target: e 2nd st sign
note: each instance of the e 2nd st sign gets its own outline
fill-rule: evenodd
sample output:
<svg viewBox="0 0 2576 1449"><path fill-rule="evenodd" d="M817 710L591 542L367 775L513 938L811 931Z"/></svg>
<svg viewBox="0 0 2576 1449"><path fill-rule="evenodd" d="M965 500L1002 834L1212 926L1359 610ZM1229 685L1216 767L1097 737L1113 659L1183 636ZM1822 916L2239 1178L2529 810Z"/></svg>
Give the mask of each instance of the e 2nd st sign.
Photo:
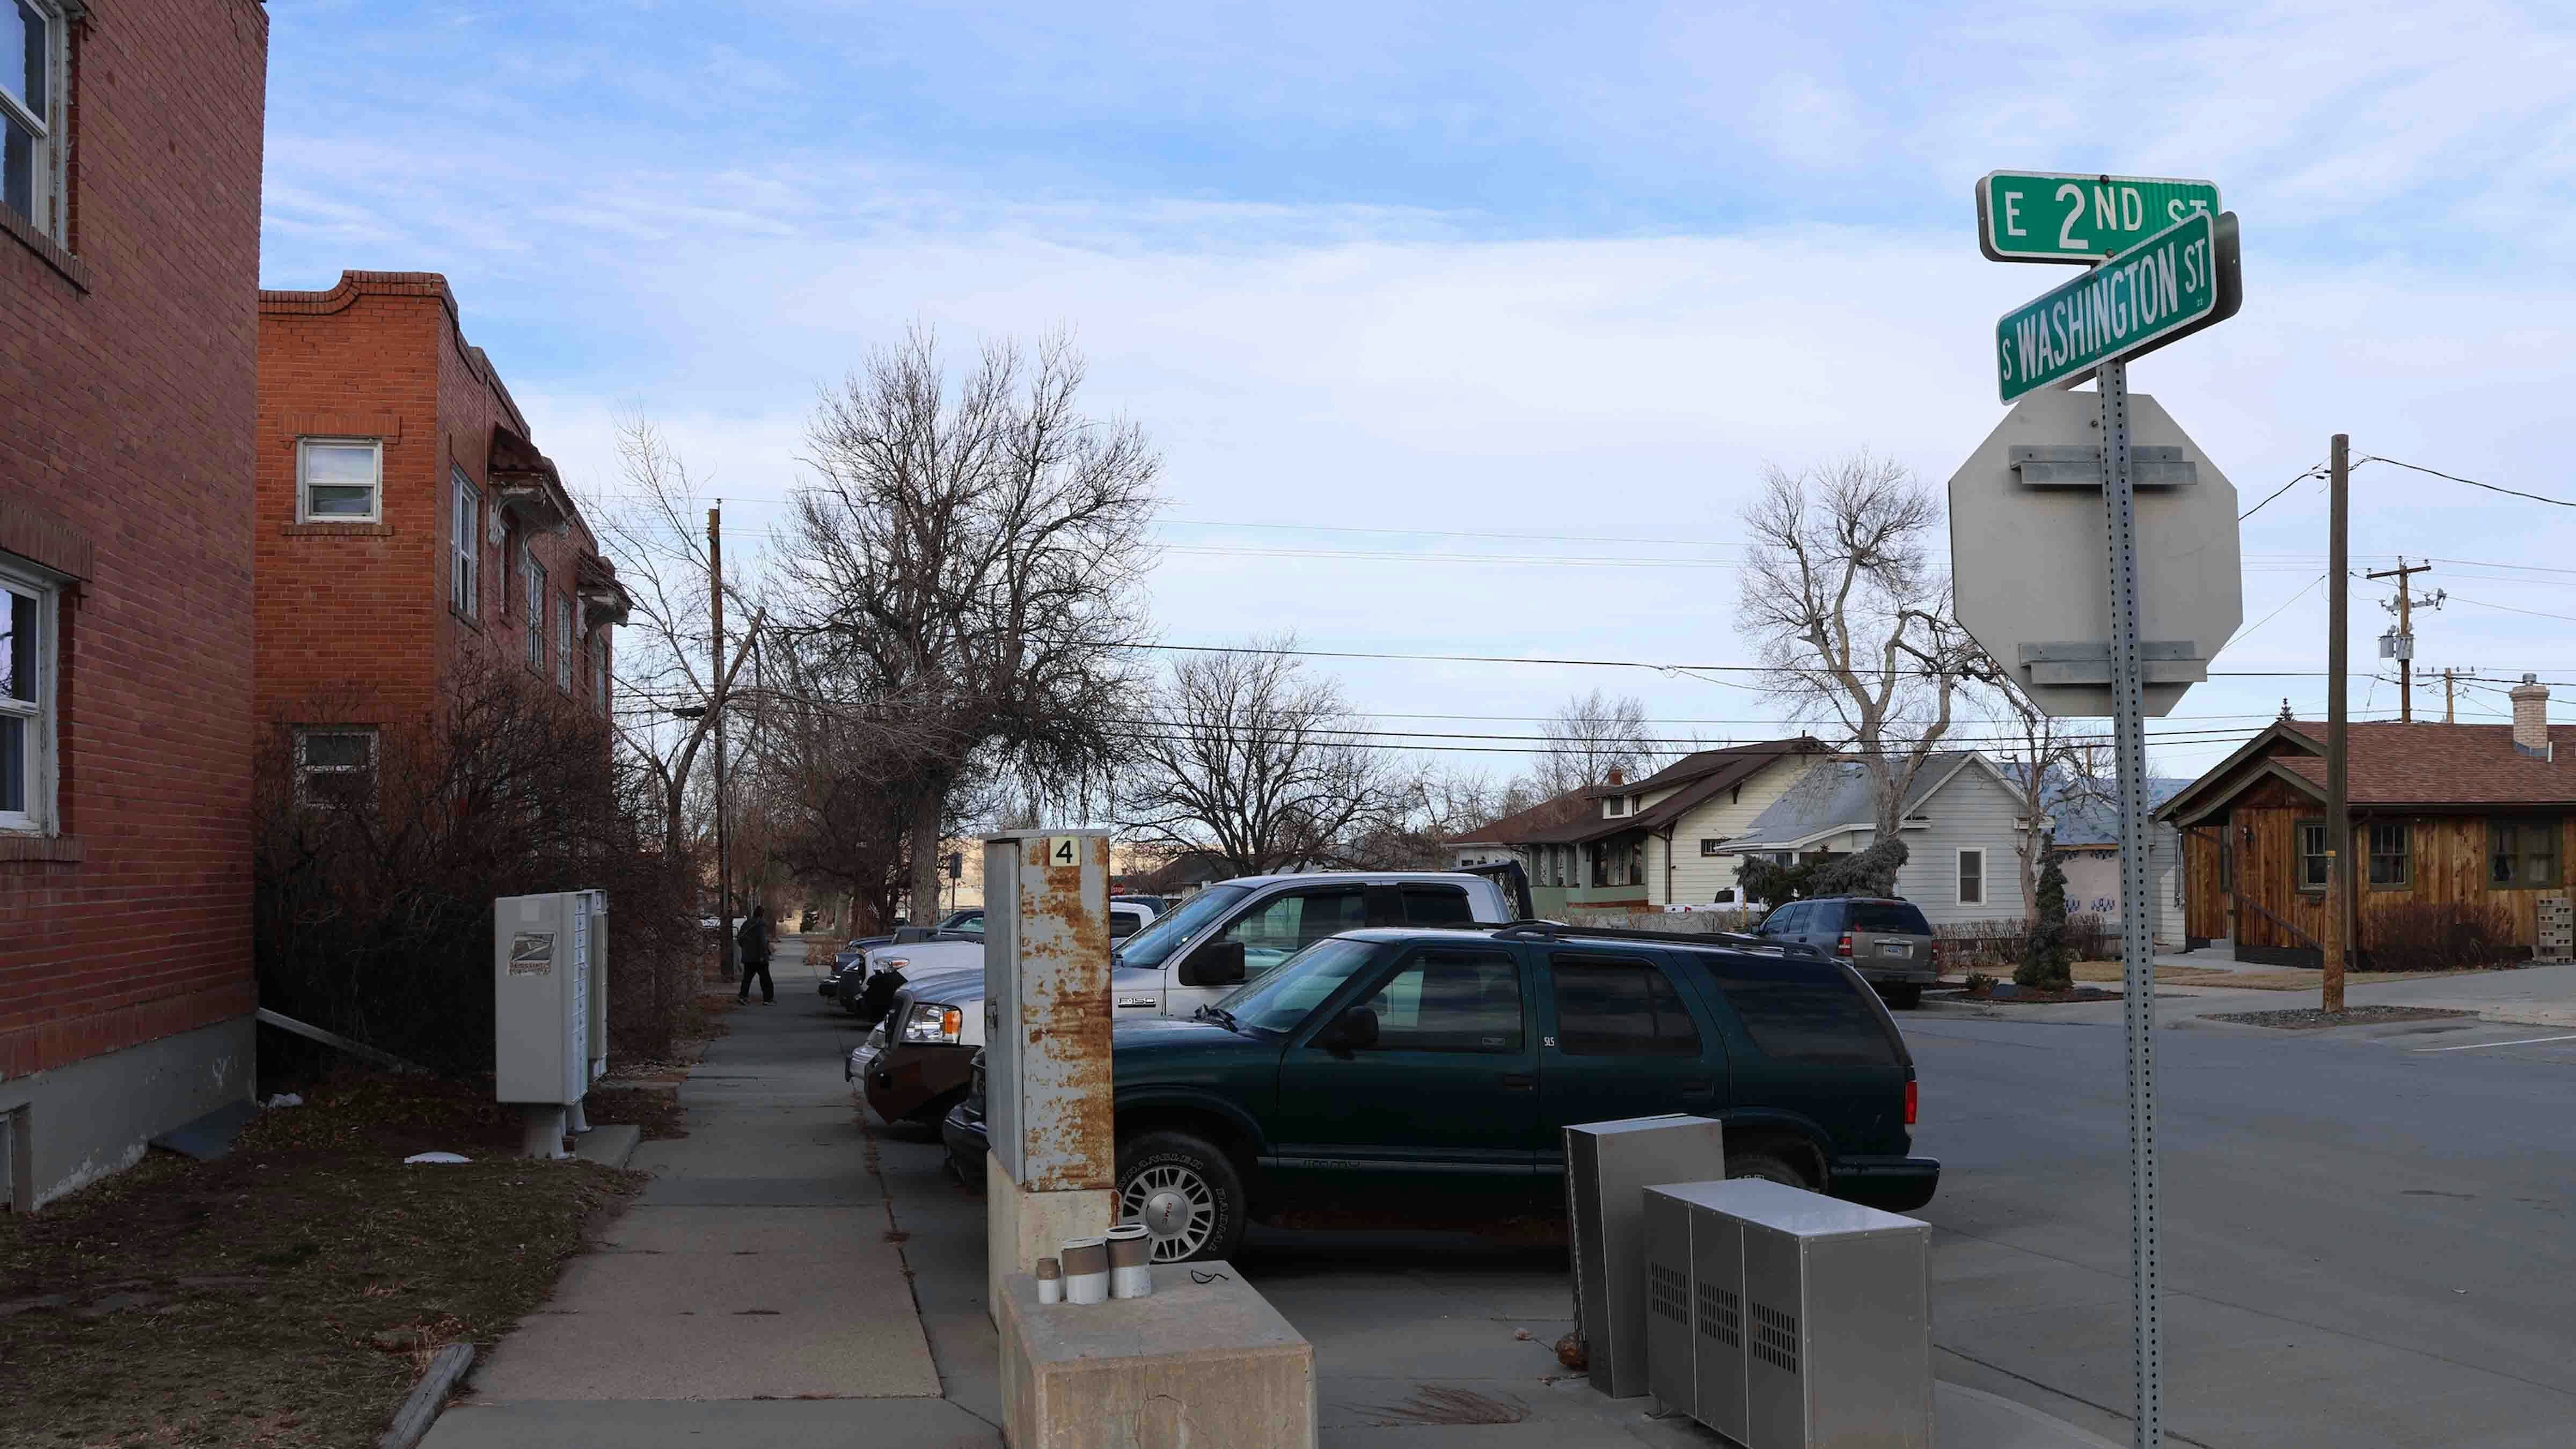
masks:
<svg viewBox="0 0 2576 1449"><path fill-rule="evenodd" d="M2104 264L2003 315L1997 322L1995 340L2001 400L2007 403L2045 386L2073 386L2106 362L2139 356L2234 315L2242 303L2241 267L2234 214L2192 213Z"/></svg>
<svg viewBox="0 0 2576 1449"><path fill-rule="evenodd" d="M2008 262L2095 263L2195 213L2216 214L2220 209L2216 183L2187 179L2001 171L1982 177L1976 189L1981 251L1988 259Z"/></svg>

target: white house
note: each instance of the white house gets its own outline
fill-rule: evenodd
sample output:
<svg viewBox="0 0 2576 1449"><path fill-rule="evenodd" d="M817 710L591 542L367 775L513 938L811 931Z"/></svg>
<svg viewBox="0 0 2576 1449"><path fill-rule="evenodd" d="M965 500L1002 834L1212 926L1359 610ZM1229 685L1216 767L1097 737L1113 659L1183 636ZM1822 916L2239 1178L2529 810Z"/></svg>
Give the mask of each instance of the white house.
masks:
<svg viewBox="0 0 2576 1449"><path fill-rule="evenodd" d="M1897 894L1915 903L1934 924L2020 918L2026 913L2015 844L2030 823L2008 776L1980 753L1961 751L1934 754L1917 774L1902 813L1901 831L1910 856L1897 878ZM1878 839L1865 769L1858 761L1837 758L1817 761L1719 853L1729 874L1747 857L1758 856L1785 863L1819 853L1852 854Z"/></svg>
<svg viewBox="0 0 2576 1449"><path fill-rule="evenodd" d="M1696 752L1638 782L1618 780L1561 796L1492 822L1450 845L1453 864L1519 859L1529 875L1536 909L1548 916L1569 905L1650 907L1731 899L1736 863L1720 851L1801 778L1808 763L1830 752L1821 741L1804 736Z"/></svg>

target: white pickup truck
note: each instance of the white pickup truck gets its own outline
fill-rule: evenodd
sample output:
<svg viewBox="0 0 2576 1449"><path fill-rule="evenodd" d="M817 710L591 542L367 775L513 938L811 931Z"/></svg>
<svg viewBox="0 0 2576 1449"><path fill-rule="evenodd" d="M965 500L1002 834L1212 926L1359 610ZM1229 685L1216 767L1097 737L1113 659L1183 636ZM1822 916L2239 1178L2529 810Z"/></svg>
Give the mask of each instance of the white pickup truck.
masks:
<svg viewBox="0 0 2576 1449"><path fill-rule="evenodd" d="M1113 948L1110 989L1116 1018L1187 1017L1320 939L1368 926L1505 924L1523 915L1506 882L1477 872L1329 872L1238 878L1210 885ZM884 1119L936 1122L969 1083L971 1054L985 1041L982 942L886 946L870 951L871 969L901 969L905 982L884 1019L845 1064L845 1074ZM936 958L920 948L940 945Z"/></svg>

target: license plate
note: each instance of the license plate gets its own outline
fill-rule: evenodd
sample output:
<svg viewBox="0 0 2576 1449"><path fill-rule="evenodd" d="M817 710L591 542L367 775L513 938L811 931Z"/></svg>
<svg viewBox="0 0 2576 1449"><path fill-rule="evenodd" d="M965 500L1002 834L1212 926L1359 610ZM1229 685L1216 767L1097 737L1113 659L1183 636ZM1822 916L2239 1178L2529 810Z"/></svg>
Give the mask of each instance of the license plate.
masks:
<svg viewBox="0 0 2576 1449"><path fill-rule="evenodd" d="M1881 942L1879 946L1879 954L1883 956L1910 958L1914 951L1910 943Z"/></svg>

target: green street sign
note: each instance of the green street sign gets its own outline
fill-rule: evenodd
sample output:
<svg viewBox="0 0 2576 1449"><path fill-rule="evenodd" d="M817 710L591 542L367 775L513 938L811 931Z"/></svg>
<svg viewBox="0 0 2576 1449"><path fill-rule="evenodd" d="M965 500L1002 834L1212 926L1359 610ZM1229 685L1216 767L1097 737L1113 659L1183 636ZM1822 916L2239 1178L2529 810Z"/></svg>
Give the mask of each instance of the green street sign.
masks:
<svg viewBox="0 0 2576 1449"><path fill-rule="evenodd" d="M2137 357L2235 315L2243 297L2236 215L2196 212L2133 245L2115 259L2001 316L1995 328L2001 399L2007 403L2044 386L2073 387L2106 362Z"/></svg>
<svg viewBox="0 0 2576 1449"><path fill-rule="evenodd" d="M2213 182L2184 179L1998 171L1981 178L1975 190L1981 251L1988 259L2007 262L2096 263L2193 214L2216 214L2220 209L2217 186Z"/></svg>

